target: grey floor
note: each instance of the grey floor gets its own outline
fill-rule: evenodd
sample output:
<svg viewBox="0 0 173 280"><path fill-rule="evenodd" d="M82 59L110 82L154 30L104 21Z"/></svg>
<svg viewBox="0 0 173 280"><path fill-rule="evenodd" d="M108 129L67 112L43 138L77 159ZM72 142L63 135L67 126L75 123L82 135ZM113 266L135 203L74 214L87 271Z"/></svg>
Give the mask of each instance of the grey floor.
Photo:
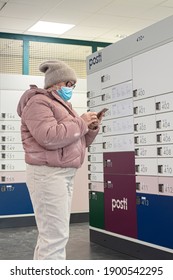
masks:
<svg viewBox="0 0 173 280"><path fill-rule="evenodd" d="M101 259L108 260L117 260L115 259L124 260L130 260L134 259L133 257L105 248L97 244L89 242L89 227L88 223L79 223L75 224L70 224L70 238L67 247L67 260L97 260ZM33 256L33 253L37 237L37 231L36 227L27 227L23 228L12 228L0 229L0 260L32 260Z"/></svg>

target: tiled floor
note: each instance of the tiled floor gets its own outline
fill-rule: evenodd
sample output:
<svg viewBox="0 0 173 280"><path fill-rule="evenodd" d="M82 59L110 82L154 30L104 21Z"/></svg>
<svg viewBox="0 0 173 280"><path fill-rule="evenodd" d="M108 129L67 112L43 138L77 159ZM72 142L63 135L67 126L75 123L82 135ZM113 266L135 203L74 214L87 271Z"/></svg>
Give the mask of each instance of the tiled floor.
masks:
<svg viewBox="0 0 173 280"><path fill-rule="evenodd" d="M88 223L80 223L76 224L70 224L70 238L67 247L67 260L97 260L101 259L110 260L117 260L115 259L124 260L129 260L134 259L133 257L116 252L106 248L94 243L90 243L89 238L89 228ZM8 228L0 230L0 260L32 260L33 256L33 253L37 237L37 231L36 227L27 227L23 228Z"/></svg>

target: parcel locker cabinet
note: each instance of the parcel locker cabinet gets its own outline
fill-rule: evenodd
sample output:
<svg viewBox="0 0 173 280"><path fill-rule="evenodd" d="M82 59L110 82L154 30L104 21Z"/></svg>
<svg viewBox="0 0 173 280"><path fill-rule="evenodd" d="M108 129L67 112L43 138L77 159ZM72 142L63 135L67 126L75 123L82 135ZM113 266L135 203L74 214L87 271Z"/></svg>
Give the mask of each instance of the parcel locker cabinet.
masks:
<svg viewBox="0 0 173 280"><path fill-rule="evenodd" d="M147 242L166 247L173 249L173 220L172 216L173 210L173 197L156 195L152 194L141 193L137 195L137 215L138 235L138 239Z"/></svg>
<svg viewBox="0 0 173 280"><path fill-rule="evenodd" d="M28 214L33 214L33 210L32 205L28 191L27 187L25 183L21 183L17 184L15 183L13 184L0 184L0 217L2 216Z"/></svg>
<svg viewBox="0 0 173 280"><path fill-rule="evenodd" d="M135 174L135 155L134 151L128 151L126 152L110 152L103 153L104 169L104 173L107 174Z"/></svg>
<svg viewBox="0 0 173 280"><path fill-rule="evenodd" d="M136 206L136 192L135 175L120 175L104 174L104 182L105 186L104 195L104 202L105 224L105 230L115 233L134 238L137 238L137 229Z"/></svg>
<svg viewBox="0 0 173 280"><path fill-rule="evenodd" d="M91 191L89 193L89 222L90 226L92 226L98 228L104 229L104 194L103 192Z"/></svg>

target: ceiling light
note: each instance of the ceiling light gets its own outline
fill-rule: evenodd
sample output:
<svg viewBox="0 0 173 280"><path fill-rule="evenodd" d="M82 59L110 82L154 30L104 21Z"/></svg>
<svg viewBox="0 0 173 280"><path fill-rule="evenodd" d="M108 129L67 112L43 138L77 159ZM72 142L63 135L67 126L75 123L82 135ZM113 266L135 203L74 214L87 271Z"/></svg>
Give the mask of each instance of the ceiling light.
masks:
<svg viewBox="0 0 173 280"><path fill-rule="evenodd" d="M76 25L70 24L65 24L53 22L39 21L37 23L27 30L29 31L43 33L58 34L62 34L64 33L75 26Z"/></svg>

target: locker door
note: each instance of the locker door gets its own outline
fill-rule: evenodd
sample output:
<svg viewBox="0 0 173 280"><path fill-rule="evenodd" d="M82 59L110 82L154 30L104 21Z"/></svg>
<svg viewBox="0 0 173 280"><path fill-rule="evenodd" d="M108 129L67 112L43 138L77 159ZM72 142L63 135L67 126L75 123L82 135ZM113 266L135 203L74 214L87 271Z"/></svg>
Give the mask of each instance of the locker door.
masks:
<svg viewBox="0 0 173 280"><path fill-rule="evenodd" d="M104 194L105 193L101 192L90 191L89 194L89 220L90 226L92 226L98 228L104 229Z"/></svg>
<svg viewBox="0 0 173 280"><path fill-rule="evenodd" d="M8 215L12 215L27 214L33 213L33 209L32 206L27 187L25 183L21 183L17 184L15 183L13 184L0 184L0 216Z"/></svg>
<svg viewBox="0 0 173 280"><path fill-rule="evenodd" d="M107 174L133 174L131 175L135 174L135 156L133 151L128 151L126 152L103 153L104 163L104 173Z"/></svg>
<svg viewBox="0 0 173 280"><path fill-rule="evenodd" d="M105 229L112 232L135 238L137 237L137 231L136 208L136 195L135 176L131 175L117 175L105 174L104 177L105 189L104 194L105 216Z"/></svg>
<svg viewBox="0 0 173 280"><path fill-rule="evenodd" d="M173 221L172 217L173 209L173 197L156 195L152 194L146 194L142 193L144 194L137 195L137 212L138 234L138 239L155 244L169 248L173 248Z"/></svg>
<svg viewBox="0 0 173 280"><path fill-rule="evenodd" d="M153 96L155 96L159 93L171 92L173 88L172 83L172 72L173 50L173 42L169 43L149 51L137 56L132 59L133 63L133 84L134 96L135 100ZM163 81L164 78L164 83Z"/></svg>

